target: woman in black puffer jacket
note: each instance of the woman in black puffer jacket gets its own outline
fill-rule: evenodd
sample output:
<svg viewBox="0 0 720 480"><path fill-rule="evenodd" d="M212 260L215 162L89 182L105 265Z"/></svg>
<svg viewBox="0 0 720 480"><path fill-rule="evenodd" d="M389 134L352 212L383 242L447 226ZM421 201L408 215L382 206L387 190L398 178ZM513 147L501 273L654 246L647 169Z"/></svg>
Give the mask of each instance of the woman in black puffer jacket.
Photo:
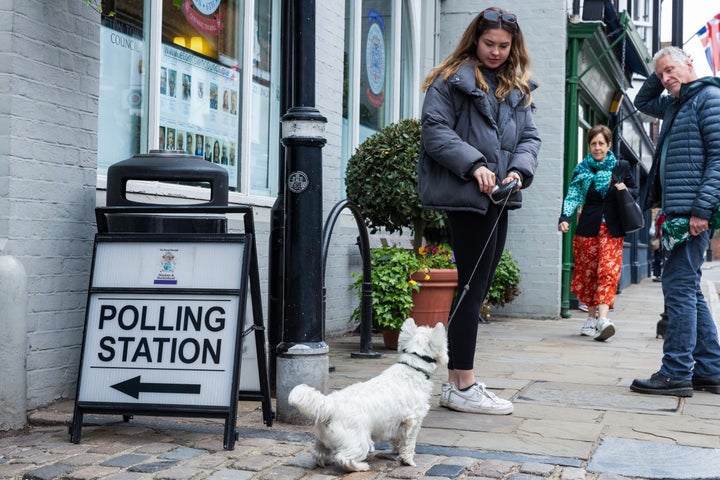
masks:
<svg viewBox="0 0 720 480"><path fill-rule="evenodd" d="M488 291L505 245L509 209L521 207L520 189L530 186L536 170L540 139L532 117L531 91L537 86L529 77L529 59L516 15L497 8L488 8L475 17L462 36L454 52L430 72L425 81L426 96L423 104L421 151L418 168L419 196L424 207L447 212L460 285L469 287L451 315L448 331L449 354L448 381L442 387L440 404L450 409L475 413L508 414L513 411L512 403L496 396L475 380L473 371L479 312ZM489 196L496 185L517 182L506 204L493 204Z"/></svg>

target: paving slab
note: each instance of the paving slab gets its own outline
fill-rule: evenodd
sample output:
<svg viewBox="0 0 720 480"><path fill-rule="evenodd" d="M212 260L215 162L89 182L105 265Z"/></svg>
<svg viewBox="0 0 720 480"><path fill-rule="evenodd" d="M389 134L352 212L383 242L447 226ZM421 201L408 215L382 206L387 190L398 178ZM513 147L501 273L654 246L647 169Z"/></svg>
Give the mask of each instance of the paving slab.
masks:
<svg viewBox="0 0 720 480"><path fill-rule="evenodd" d="M593 409L648 412L676 412L679 407L679 401L677 397L667 396L639 396L631 392L626 388L606 388L598 385L576 384L553 382L534 382L513 400L517 402L538 402Z"/></svg>
<svg viewBox="0 0 720 480"><path fill-rule="evenodd" d="M605 437L587 466L588 472L607 472L630 477L640 477L650 479L699 480L714 479L720 478L720 450L627 439L610 437Z"/></svg>

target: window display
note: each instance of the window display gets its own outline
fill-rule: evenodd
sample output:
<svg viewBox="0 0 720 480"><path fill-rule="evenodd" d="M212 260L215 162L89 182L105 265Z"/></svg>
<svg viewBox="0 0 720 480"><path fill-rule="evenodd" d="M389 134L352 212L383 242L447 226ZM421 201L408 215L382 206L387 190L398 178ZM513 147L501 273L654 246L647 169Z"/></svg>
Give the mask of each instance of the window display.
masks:
<svg viewBox="0 0 720 480"><path fill-rule="evenodd" d="M233 165L230 165L228 152L235 150L238 136L239 126L237 111L237 90L239 83L237 70L213 62L185 50L168 45L163 45L161 60L161 78L167 77L168 86L164 90L162 80L160 87L160 130L165 129L165 149L186 151L185 138L203 138L205 143L201 149L206 160L227 167L230 185L237 185L238 167L233 158ZM177 79L181 79L180 88L176 88Z"/></svg>
<svg viewBox="0 0 720 480"><path fill-rule="evenodd" d="M143 0L102 0L102 12L113 12L103 16L100 37L100 84L98 130L98 174L105 175L109 166L154 148L185 151L228 169L230 189L263 196L275 196L278 187L279 123L279 57L272 54L273 47L278 41L279 16L272 13L279 10L280 0L165 0L154 2ZM160 30L160 43L149 45L150 32ZM246 28L252 31L244 45Z"/></svg>

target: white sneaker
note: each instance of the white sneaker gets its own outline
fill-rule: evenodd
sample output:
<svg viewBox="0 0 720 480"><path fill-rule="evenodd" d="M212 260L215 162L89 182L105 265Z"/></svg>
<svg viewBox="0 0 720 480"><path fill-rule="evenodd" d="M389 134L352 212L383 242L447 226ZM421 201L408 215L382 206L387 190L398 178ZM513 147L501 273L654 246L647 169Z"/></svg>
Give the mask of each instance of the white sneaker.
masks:
<svg viewBox="0 0 720 480"><path fill-rule="evenodd" d="M602 341L606 340L614 335L616 330L614 325L609 319L605 318L601 318L598 322L595 334L593 338L597 341Z"/></svg>
<svg viewBox="0 0 720 480"><path fill-rule="evenodd" d="M441 392L439 405L443 407L448 407L449 398L450 394L450 391L457 388L454 383L444 382L441 387Z"/></svg>
<svg viewBox="0 0 720 480"><path fill-rule="evenodd" d="M585 321L584 326L581 328L580 335L585 336L594 336L596 333L596 326L597 322L594 318L588 317Z"/></svg>
<svg viewBox="0 0 720 480"><path fill-rule="evenodd" d="M449 384L448 395L448 400L445 406L450 409L463 412L505 415L513 412L513 405L510 401L502 399L486 389L485 384L481 383L474 383L468 390L464 391L459 390L455 384Z"/></svg>

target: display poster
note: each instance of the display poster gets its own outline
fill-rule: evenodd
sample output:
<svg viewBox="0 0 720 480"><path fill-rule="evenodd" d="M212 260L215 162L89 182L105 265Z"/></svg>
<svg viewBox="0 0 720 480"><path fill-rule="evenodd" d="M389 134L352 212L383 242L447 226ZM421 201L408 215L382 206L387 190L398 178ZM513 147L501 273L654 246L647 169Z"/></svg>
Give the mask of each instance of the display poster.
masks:
<svg viewBox="0 0 720 480"><path fill-rule="evenodd" d="M185 50L168 45L162 45L160 81L160 120L159 149L180 150L202 157L228 169L229 185L237 185L238 168L239 80L238 70L224 66ZM110 165L129 158L140 152L140 135L143 98L143 40L134 32L124 32L101 25L100 44L101 49L98 145L98 173L105 174Z"/></svg>
<svg viewBox="0 0 720 480"><path fill-rule="evenodd" d="M160 94L160 125L159 140L161 148L169 150L180 150L203 157L207 161L223 166L228 170L229 185L237 185L238 176L237 145L239 120L238 109L238 97L239 75L237 70L221 65L182 49L163 44L161 59Z"/></svg>
<svg viewBox="0 0 720 480"><path fill-rule="evenodd" d="M101 25L100 36L101 59L100 66L100 87L98 105L98 173L105 174L110 165L129 158L140 151L140 137L142 102L142 87L143 43L140 38Z"/></svg>

